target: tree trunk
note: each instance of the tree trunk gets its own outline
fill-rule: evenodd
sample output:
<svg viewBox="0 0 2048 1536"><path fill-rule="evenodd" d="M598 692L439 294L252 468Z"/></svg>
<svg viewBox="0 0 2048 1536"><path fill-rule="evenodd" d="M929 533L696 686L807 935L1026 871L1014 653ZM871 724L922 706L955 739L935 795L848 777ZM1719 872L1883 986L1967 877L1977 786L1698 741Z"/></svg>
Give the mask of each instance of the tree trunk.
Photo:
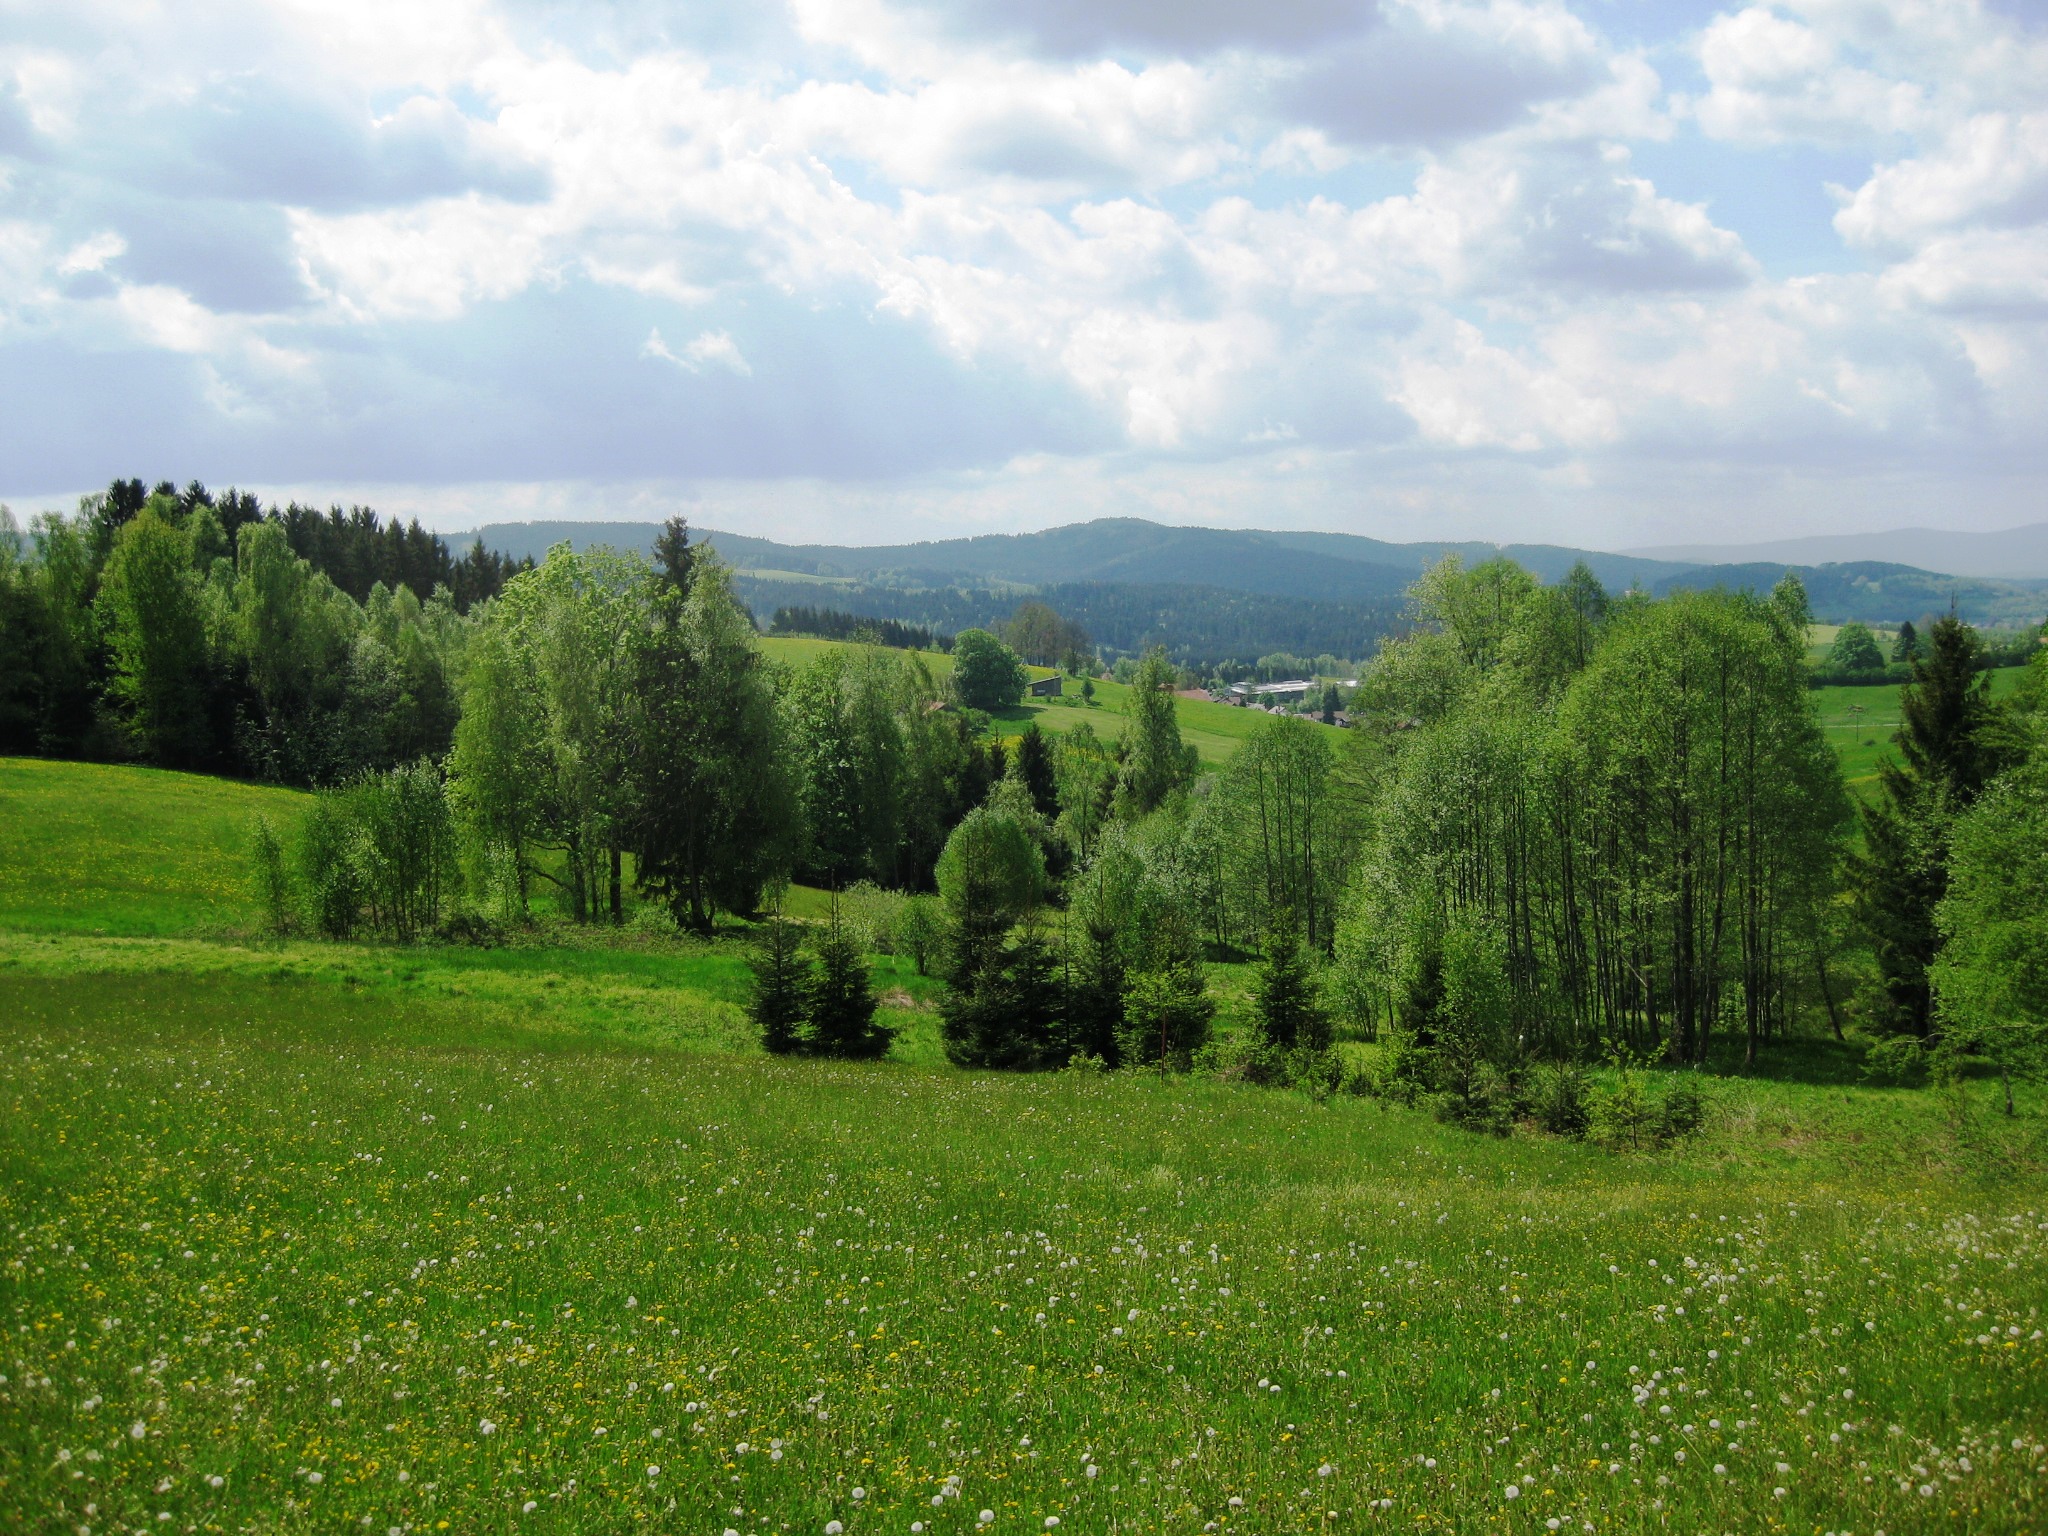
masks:
<svg viewBox="0 0 2048 1536"><path fill-rule="evenodd" d="M622 925L622 850L614 845L609 852L609 898L610 920L614 926Z"/></svg>

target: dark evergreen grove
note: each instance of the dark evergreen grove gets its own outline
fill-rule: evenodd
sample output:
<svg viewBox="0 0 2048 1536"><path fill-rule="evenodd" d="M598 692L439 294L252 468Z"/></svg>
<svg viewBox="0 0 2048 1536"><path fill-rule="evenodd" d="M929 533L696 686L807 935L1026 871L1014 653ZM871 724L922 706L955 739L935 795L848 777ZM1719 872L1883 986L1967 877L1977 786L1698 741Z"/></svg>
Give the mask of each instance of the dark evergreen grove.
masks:
<svg viewBox="0 0 2048 1536"><path fill-rule="evenodd" d="M1003 637L969 628L956 638L948 677L915 650L850 644L795 670L770 663L726 569L674 522L648 558L564 547L521 569L364 515L263 511L245 496L120 482L74 517L0 528L0 752L119 757L319 787L306 825L251 836L274 924L338 936L454 937L551 913L574 923L618 923L643 904L700 933L772 912L789 882L870 894L824 936L770 922L751 1006L770 1050L851 1056L886 1052L863 950L893 944L946 981L939 1031L953 1061L984 1068L1238 1066L1246 1077L1328 1087L1334 1036L1379 1040L1377 1089L1431 1094L1473 1124L1581 1116L1576 1080L1534 1067L1604 1058L1750 1065L1802 1027L1889 1033L1932 1060L1990 1052L2009 1075L2040 1071L2047 1005L2038 883L2048 663L2037 657L2008 703L1988 695L1981 637L1951 614L1900 640L1895 663L1851 632L1839 663L1906 667L1898 753L1859 816L1815 716L1803 590L1608 595L1584 569L1545 586L1508 561L1435 566L1412 591L1410 627L1380 645L1336 731L1297 716L1263 718L1220 771L1204 772L1180 734L1175 667L1156 649L1135 666L1122 734L991 725L1023 689L1022 657ZM1260 984L1225 1031L1205 965L1257 955ZM1010 633L1045 656L1086 639L1051 609L1021 614Z"/></svg>

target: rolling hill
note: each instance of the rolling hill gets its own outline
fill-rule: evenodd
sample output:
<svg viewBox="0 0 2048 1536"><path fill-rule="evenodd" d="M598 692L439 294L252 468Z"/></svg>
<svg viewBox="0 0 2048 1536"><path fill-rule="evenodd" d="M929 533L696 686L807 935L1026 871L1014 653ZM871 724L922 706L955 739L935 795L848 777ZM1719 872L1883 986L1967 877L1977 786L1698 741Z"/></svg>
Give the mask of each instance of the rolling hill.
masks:
<svg viewBox="0 0 2048 1536"><path fill-rule="evenodd" d="M1045 596L1111 650L1125 652L1162 642L1181 662L1247 661L1274 651L1361 657L1400 625L1404 591L1430 563L1452 552L1470 563L1504 554L1548 582L1583 561L1612 591L1728 587L1766 591L1790 569L1805 581L1816 618L1824 622L1923 620L1953 605L1970 621L1992 625L2036 623L2048 607L2048 580L1990 579L1879 561L1806 565L1763 559L1740 563L1701 563L1553 546L1429 541L1402 544L1342 533L1169 527L1137 519L1103 519L1035 532L878 546L794 545L707 529L702 536L737 570L741 593L763 619L781 605L815 603L952 630L1001 620L1027 593ZM657 529L652 523L491 524L450 540L478 540L509 555L541 557L556 542L647 550Z"/></svg>

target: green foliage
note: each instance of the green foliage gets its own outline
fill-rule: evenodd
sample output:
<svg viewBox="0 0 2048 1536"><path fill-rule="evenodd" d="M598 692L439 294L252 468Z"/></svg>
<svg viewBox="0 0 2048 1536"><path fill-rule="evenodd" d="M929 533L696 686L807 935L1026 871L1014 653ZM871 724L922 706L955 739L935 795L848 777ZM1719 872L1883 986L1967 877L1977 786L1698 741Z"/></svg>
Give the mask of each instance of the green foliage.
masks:
<svg viewBox="0 0 2048 1536"><path fill-rule="evenodd" d="M330 939L352 938L364 921L368 885L360 827L343 794L329 793L317 796L308 809L300 830L299 847L300 878L313 928Z"/></svg>
<svg viewBox="0 0 2048 1536"><path fill-rule="evenodd" d="M1163 648L1154 646L1142 660L1131 681L1129 727L1125 740L1124 766L1120 794L1130 814L1144 816L1193 779L1197 765L1181 738L1173 691L1179 679Z"/></svg>
<svg viewBox="0 0 2048 1536"><path fill-rule="evenodd" d="M984 629L969 628L955 635L953 651L953 684L958 700L967 707L992 712L1015 705L1024 693L1027 680L1023 663L1009 647Z"/></svg>
<svg viewBox="0 0 2048 1536"><path fill-rule="evenodd" d="M258 817L252 837L256 892L270 933L281 937L289 935L297 927L297 916L283 848L268 818Z"/></svg>
<svg viewBox="0 0 2048 1536"><path fill-rule="evenodd" d="M946 931L943 909L937 898L920 894L904 898L898 911L893 933L894 951L910 957L919 976L929 975L931 963L943 945Z"/></svg>
<svg viewBox="0 0 2048 1536"><path fill-rule="evenodd" d="M887 1054L893 1032L876 1021L876 1002L866 961L856 939L837 923L828 929L817 945L817 966L811 977L806 1001L807 1025L803 1046L813 1055L843 1059L871 1059Z"/></svg>
<svg viewBox="0 0 2048 1536"><path fill-rule="evenodd" d="M1221 854L1226 925L1244 939L1283 927L1301 935L1312 949L1326 953L1332 942L1336 911L1356 841L1338 801L1331 733L1297 717L1277 717L1263 721L1226 768L1209 801L1207 821Z"/></svg>
<svg viewBox="0 0 2048 1536"><path fill-rule="evenodd" d="M1062 618L1043 602L1032 600L1020 604L1004 629L1003 637L1011 648L1027 661L1039 665L1082 670L1093 656L1088 632L1081 626Z"/></svg>
<svg viewBox="0 0 2048 1536"><path fill-rule="evenodd" d="M1195 1054L1207 1043L1216 1009L1199 965L1188 960L1132 977L1125 995L1123 1024L1118 1036L1118 1054L1123 1065L1153 1067L1166 1071L1187 1071Z"/></svg>
<svg viewBox="0 0 2048 1536"><path fill-rule="evenodd" d="M1029 793L1034 810L1050 824L1062 813L1051 741L1035 722L1026 727L1018 740L1010 771L1019 778Z"/></svg>
<svg viewBox="0 0 2048 1536"><path fill-rule="evenodd" d="M155 499L116 535L97 599L114 668L109 685L139 753L172 767L201 765L213 754L205 689L210 656L198 580L191 566L189 543Z"/></svg>
<svg viewBox="0 0 2048 1536"><path fill-rule="evenodd" d="M1653 1142L1658 1121L1657 1111L1639 1064L1623 1052L1614 1057L1615 1081L1594 1096L1589 1117L1589 1134L1594 1141L1612 1149L1638 1150Z"/></svg>
<svg viewBox="0 0 2048 1536"><path fill-rule="evenodd" d="M1538 1071L1531 1099L1531 1109L1538 1123L1552 1135L1574 1138L1585 1135L1591 1126L1592 1088L1584 1069L1576 1061L1562 1060Z"/></svg>
<svg viewBox="0 0 2048 1536"><path fill-rule="evenodd" d="M763 927L758 946L749 962L752 981L747 1012L759 1031L762 1047L773 1055L795 1054L804 1044L803 1032L811 990L811 966L802 955L800 925L780 917L771 917Z"/></svg>
<svg viewBox="0 0 2048 1536"><path fill-rule="evenodd" d="M773 685L756 643L751 620L732 597L726 570L702 554L693 561L687 598L665 583L649 596L650 621L635 637L633 734L627 769L633 793L632 829L641 885L666 899L679 924L708 933L716 913L753 911L766 891L788 877L797 823L785 741Z"/></svg>
<svg viewBox="0 0 2048 1536"><path fill-rule="evenodd" d="M1931 971L1941 944L1937 913L1949 885L1949 841L1956 818L1968 809L1999 765L1987 675L1976 668L1982 644L1974 631L1950 613L1937 620L1925 637L1925 653L1912 662L1912 680L1899 694L1902 722L1896 737L1904 762L1880 764L1881 799L1863 812L1867 854L1860 864L1857 914L1878 965L1884 990L1886 1028L1927 1038L1935 1028Z"/></svg>
<svg viewBox="0 0 2048 1536"><path fill-rule="evenodd" d="M1260 973L1256 997L1258 1032L1266 1043L1283 1053L1302 1048L1316 1052L1327 1050L1331 1041L1330 1022L1318 999L1315 973L1308 955L1304 953L1298 930L1290 924L1281 924L1269 942L1269 952Z"/></svg>
<svg viewBox="0 0 2048 1536"><path fill-rule="evenodd" d="M956 928L1003 933L1041 901L1045 885L1044 859L1038 843L1017 816L985 805L967 813L948 839L937 867L937 883L949 917Z"/></svg>
<svg viewBox="0 0 2048 1536"><path fill-rule="evenodd" d="M2048 1072L2048 735L2027 762L1994 783L1952 826L1948 883L1935 913L1943 944L1932 974L1942 1017L1961 1043L1984 1055L2007 1077L2032 1078Z"/></svg>
<svg viewBox="0 0 2048 1536"><path fill-rule="evenodd" d="M346 939L365 929L404 942L435 932L461 889L456 834L439 771L425 762L381 773L362 775L341 788L317 793L309 806L299 838L300 878L314 927L329 937ZM268 854L276 841L259 834L256 851L260 881L270 881Z"/></svg>
<svg viewBox="0 0 2048 1536"><path fill-rule="evenodd" d="M1872 632L1867 625L1852 621L1841 626L1829 652L1828 665L1831 671L1844 674L1883 673L1885 666L1885 658Z"/></svg>
<svg viewBox="0 0 2048 1536"><path fill-rule="evenodd" d="M1008 944L985 944L976 949L963 945L941 1004L941 1034L948 1059L957 1066L1001 1070L1038 1070L1057 1066L1073 1052L1061 1050L1064 1001L1049 946L1040 934L1025 928Z"/></svg>

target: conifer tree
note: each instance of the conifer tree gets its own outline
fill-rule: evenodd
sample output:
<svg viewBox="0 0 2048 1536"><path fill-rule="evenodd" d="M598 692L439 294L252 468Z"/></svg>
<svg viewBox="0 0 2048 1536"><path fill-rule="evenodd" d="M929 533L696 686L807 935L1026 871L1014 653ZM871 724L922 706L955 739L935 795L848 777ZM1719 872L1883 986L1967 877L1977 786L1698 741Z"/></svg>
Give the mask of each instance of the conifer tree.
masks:
<svg viewBox="0 0 2048 1536"><path fill-rule="evenodd" d="M818 963L808 991L809 1034L808 1047L816 1055L849 1059L872 1059L887 1054L893 1032L876 1021L876 1001L864 955L852 937L836 920L818 946Z"/></svg>
<svg viewBox="0 0 2048 1536"><path fill-rule="evenodd" d="M761 1031L762 1046L772 1054L787 1055L802 1049L810 987L810 967L801 954L799 925L778 916L766 923L761 944L749 962L754 981L747 1011Z"/></svg>
<svg viewBox="0 0 2048 1536"><path fill-rule="evenodd" d="M1313 977L1296 926L1289 920L1282 920L1268 944L1268 954L1260 976L1257 1000L1259 1029L1268 1043L1285 1052L1301 1046L1317 1052L1329 1048L1330 1024L1317 999Z"/></svg>
<svg viewBox="0 0 2048 1536"><path fill-rule="evenodd" d="M1929 970L1941 945L1935 912L1947 890L1948 840L1955 818L1966 811L1999 766L1986 727L1992 719L1987 676L1976 667L1982 645L1974 630L1951 611L1932 626L1912 664L1912 680L1900 691L1901 725L1894 738L1906 762L1880 764L1881 801L1864 812L1866 846L1857 909L1882 977L1891 1028L1925 1038L1934 1025Z"/></svg>
<svg viewBox="0 0 2048 1536"><path fill-rule="evenodd" d="M1035 721L1025 729L1019 740L1014 761L1015 771L1029 792L1035 811L1049 822L1057 818L1060 808L1051 745Z"/></svg>

